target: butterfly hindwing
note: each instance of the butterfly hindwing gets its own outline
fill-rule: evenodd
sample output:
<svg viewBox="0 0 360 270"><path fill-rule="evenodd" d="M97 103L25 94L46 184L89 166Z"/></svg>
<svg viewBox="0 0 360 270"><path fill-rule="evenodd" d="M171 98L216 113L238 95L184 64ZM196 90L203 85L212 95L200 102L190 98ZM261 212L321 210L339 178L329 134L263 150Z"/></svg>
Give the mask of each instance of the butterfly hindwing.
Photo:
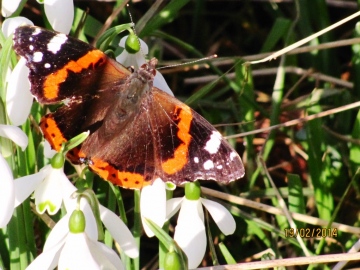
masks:
<svg viewBox="0 0 360 270"><path fill-rule="evenodd" d="M194 181L198 179L207 180L216 180L220 182L225 183L241 178L244 174L244 170L242 162L238 154L212 125L188 106L173 97L158 89L154 88L152 91L154 99L151 115L158 115L157 119L160 124L154 125L163 129L158 134L157 147L157 151L160 158L158 160L162 179L180 184L187 181Z"/></svg>

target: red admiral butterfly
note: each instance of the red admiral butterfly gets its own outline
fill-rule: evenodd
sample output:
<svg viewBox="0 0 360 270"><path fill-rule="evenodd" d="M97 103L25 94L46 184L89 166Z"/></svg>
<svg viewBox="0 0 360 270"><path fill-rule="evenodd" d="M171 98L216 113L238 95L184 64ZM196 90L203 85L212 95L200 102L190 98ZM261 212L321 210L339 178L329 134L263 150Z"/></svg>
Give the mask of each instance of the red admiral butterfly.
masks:
<svg viewBox="0 0 360 270"><path fill-rule="evenodd" d="M87 163L91 170L110 182L123 187L137 189L152 183L153 180L159 177L165 182L169 181L177 185L199 179L208 180L212 179L225 184L244 176L244 167L239 156L217 130L201 116L186 105L163 91L153 87L153 79L156 73L155 66L158 61L154 58L133 73L125 67L108 57L104 53L81 41L63 34L31 26L22 26L16 29L14 36L14 48L16 53L24 57L30 70L29 79L31 83L31 92L41 104L64 103L53 113L48 114L41 119L40 126L45 138L55 150L59 151L63 143L84 131L90 131L88 138L78 147L68 152L67 156L73 164Z"/></svg>

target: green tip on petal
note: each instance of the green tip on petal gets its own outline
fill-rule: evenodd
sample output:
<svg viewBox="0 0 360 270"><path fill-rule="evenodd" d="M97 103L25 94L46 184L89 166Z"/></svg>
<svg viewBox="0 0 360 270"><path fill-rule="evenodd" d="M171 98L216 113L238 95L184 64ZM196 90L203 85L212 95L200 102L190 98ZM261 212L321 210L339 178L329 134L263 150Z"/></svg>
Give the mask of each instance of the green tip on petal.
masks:
<svg viewBox="0 0 360 270"><path fill-rule="evenodd" d="M84 213L80 210L74 210L71 215L69 221L69 230L70 232L75 234L78 233L82 233L85 231L86 221Z"/></svg>
<svg viewBox="0 0 360 270"><path fill-rule="evenodd" d="M133 54L134 54L140 51L140 43L137 36L134 34L130 34L127 38L125 44L125 48L128 53Z"/></svg>
<svg viewBox="0 0 360 270"><path fill-rule="evenodd" d="M64 165L65 159L64 154L60 152L61 153L57 153L52 157L51 162L51 166L55 169L59 169L63 167Z"/></svg>
<svg viewBox="0 0 360 270"><path fill-rule="evenodd" d="M167 270L183 270L183 264L181 261L180 257L176 252L172 251L170 251L165 255L164 262L164 269Z"/></svg>
<svg viewBox="0 0 360 270"><path fill-rule="evenodd" d="M185 184L185 195L186 199L191 200L199 200L201 193L200 183L197 181L193 182L190 182Z"/></svg>
<svg viewBox="0 0 360 270"><path fill-rule="evenodd" d="M56 208L56 204L55 206L51 201L47 200L47 201L42 202L37 205L37 209L39 213L44 213L47 209L49 213L51 215L52 215L56 213L56 211L55 213L57 206Z"/></svg>

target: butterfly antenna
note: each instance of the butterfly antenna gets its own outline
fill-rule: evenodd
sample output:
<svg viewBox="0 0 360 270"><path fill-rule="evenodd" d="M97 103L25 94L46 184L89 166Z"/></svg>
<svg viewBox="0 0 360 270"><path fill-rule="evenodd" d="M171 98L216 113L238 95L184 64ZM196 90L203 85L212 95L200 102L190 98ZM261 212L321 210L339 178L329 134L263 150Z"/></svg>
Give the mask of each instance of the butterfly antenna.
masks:
<svg viewBox="0 0 360 270"><path fill-rule="evenodd" d="M132 28L135 35L137 36L137 34L135 28L135 23L134 23L132 15L130 11L130 7L128 3L127 5L127 9L131 24L132 24Z"/></svg>
<svg viewBox="0 0 360 270"><path fill-rule="evenodd" d="M207 57L202 58L187 62L178 64L169 65L161 67L156 68L159 69L157 70L162 69L176 67L187 65L188 65L204 61L209 60L216 58L217 58L217 55L215 54Z"/></svg>

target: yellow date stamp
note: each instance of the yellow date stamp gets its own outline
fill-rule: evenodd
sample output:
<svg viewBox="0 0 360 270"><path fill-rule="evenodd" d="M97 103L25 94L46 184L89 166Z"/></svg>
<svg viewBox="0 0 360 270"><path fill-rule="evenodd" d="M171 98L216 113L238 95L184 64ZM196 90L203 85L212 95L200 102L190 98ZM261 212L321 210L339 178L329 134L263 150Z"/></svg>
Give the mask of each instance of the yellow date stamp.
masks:
<svg viewBox="0 0 360 270"><path fill-rule="evenodd" d="M287 228L289 229L285 229L285 237L288 238L295 238L299 236L299 237L304 238L324 238L328 237L335 238L338 236L338 232L337 228Z"/></svg>

